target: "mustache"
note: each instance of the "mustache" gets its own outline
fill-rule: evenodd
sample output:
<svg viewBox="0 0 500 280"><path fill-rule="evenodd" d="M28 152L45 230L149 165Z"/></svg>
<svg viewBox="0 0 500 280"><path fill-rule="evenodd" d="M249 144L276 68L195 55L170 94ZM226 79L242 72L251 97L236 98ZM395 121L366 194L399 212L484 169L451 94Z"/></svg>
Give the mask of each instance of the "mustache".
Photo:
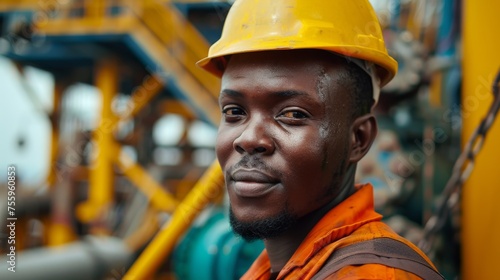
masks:
<svg viewBox="0 0 500 280"><path fill-rule="evenodd" d="M228 174L232 174L235 170L242 169L256 169L276 177L282 177L282 172L271 167L263 161L261 157L260 156L244 155L236 164L228 168L227 173Z"/></svg>

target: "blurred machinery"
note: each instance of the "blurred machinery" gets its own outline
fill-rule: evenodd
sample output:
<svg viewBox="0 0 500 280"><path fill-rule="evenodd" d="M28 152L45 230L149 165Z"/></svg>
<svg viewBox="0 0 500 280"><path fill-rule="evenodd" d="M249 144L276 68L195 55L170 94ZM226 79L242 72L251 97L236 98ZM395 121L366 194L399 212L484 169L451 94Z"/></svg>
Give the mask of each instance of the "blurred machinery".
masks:
<svg viewBox="0 0 500 280"><path fill-rule="evenodd" d="M379 182L376 186L377 208L385 217L385 221L400 234L417 244L424 236L424 225L435 210L454 163L461 149L460 144L461 126L442 116L450 109L458 107L460 103L460 46L461 1L395 1L371 0L385 29L384 33L388 48L399 62L399 72L395 79L383 89L380 102L376 109L381 132L370 154L360 164L359 180ZM455 224L448 223L440 234L439 242L435 243L429 254L447 279L452 279L459 275L460 261L460 239L457 221L461 218L457 215L451 219ZM460 118L459 112L455 111L450 114L450 118Z"/></svg>
<svg viewBox="0 0 500 280"><path fill-rule="evenodd" d="M52 140L49 173L45 184L31 192L18 188L18 215L23 217L17 228L17 247L20 266L15 277L26 278L36 274L38 279L73 278L76 273L82 278L93 279L103 278L110 273L121 279L134 259L164 223L169 223L168 247L160 246L161 255L155 254L156 265L150 264L149 275L153 274L171 252L179 239L199 213L210 203L220 204L222 193L222 176L217 163L199 180L209 161L214 161L213 146L205 147L190 140L190 128L200 122L216 126L219 119L217 100L219 81L195 67L195 62L207 53L209 44L219 36L223 22L221 18L231 5L224 3L188 3L152 0L145 1L4 1L0 3L1 53L16 63L21 75L25 66L32 66L50 72L55 80L52 112L44 112L52 125ZM175 116L182 121L180 139L171 147L156 138L154 125L166 115ZM83 118L78 112L96 96L100 112L93 121ZM86 235L105 243L112 237L121 245L108 248L80 241ZM97 95L74 93L81 84L95 85ZM51 256L59 256L59 263L65 270L44 269ZM74 255L89 260L88 265L93 266L105 259L96 272L86 265L76 266ZM230 241L237 249L244 242L234 238ZM167 268L157 274L171 277L171 270ZM51 249L39 250L40 246L57 247L57 254ZM9 277L7 270L1 270L0 278ZM30 100L37 104L36 96L30 94ZM3 252L9 248L3 242ZM218 257L207 255L207 259Z"/></svg>
<svg viewBox="0 0 500 280"><path fill-rule="evenodd" d="M34 190L25 188L18 182L18 207L17 242L19 266L16 279L237 279L263 249L262 242L245 243L231 232L225 212L223 182L210 139L192 139L191 127L215 127L219 119L217 100L219 81L197 68L195 62L206 55L209 44L218 39L226 15L233 1L143 0L1 0L0 5L0 53L15 63L22 78L26 67L31 66L50 72L55 81L52 111L41 110L51 124L50 168L45 182ZM457 0L370 0L381 20L389 50L400 64L399 74L384 90L376 110L381 132L369 155L359 165L356 181L371 181L376 189L376 207L394 229L416 243L424 236L423 226L434 212L462 144L485 110L465 110L471 117L467 119L461 110L476 82L461 69L461 9L465 4ZM473 240L481 234L465 228L468 237L460 236L461 220L460 211L454 211L437 237L430 253L441 272L449 279L457 278L463 265L464 277L469 280L478 263L471 268L468 257L460 259L461 245L470 253ZM176 119L181 129L177 140L168 143L156 127ZM99 109L94 118L87 119L78 114L87 104ZM477 12L492 8L481 2L464 1ZM95 85L96 93L76 93L74 88ZM0 223L4 223L6 215L5 199L0 199ZM465 98L460 97L462 74L469 84ZM26 91L37 109L38 102L26 82ZM0 279L14 279L6 269L0 269ZM472 55L464 52L464 60L472 63ZM1 242L2 254L8 250L7 244ZM499 140L497 126L491 137ZM463 128L462 118L466 119L467 131ZM500 64L497 57L488 63ZM466 27L472 19L465 16ZM489 279L488 275L485 271L481 279ZM476 47L471 52L481 52ZM490 77L485 84L491 85Z"/></svg>
<svg viewBox="0 0 500 280"><path fill-rule="evenodd" d="M219 209L204 214L198 223L194 224L192 229L187 234L177 248L173 255L174 261L174 268L176 276L180 279L193 280L221 280L238 279L248 268L264 248L263 242L257 241L250 243L243 242L232 231L227 220L225 213Z"/></svg>

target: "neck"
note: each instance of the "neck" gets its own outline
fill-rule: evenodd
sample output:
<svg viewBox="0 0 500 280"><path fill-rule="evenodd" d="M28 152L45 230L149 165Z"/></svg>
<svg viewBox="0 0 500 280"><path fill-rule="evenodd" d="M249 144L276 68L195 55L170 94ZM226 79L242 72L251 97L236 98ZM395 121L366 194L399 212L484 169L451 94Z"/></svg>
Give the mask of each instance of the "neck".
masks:
<svg viewBox="0 0 500 280"><path fill-rule="evenodd" d="M271 272L274 273L279 272L286 264L295 252L307 235L323 216L333 208L348 197L354 192L354 175L356 166L352 165L348 169L344 177L338 192L335 194L331 200L324 204L316 210L300 218L294 226L279 236L274 238L265 239L264 241L271 265Z"/></svg>

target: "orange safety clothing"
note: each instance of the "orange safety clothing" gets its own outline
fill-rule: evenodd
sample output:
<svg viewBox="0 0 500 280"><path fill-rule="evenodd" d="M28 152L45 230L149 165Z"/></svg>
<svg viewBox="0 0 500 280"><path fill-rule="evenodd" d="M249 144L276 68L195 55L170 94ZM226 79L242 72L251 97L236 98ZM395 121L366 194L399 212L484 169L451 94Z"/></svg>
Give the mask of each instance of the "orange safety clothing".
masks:
<svg viewBox="0 0 500 280"><path fill-rule="evenodd" d="M357 186L358 190L352 195L328 212L313 228L280 272L277 279L311 279L321 268L335 250L359 242L382 237L391 238L403 242L418 253L435 269L431 261L412 243L398 235L388 226L381 221L382 216L374 211L373 196L373 187L369 184ZM379 264L366 264L357 266L353 265L345 266L326 279L422 279L416 275L401 269ZM265 249L241 279L268 280L271 275L271 265Z"/></svg>

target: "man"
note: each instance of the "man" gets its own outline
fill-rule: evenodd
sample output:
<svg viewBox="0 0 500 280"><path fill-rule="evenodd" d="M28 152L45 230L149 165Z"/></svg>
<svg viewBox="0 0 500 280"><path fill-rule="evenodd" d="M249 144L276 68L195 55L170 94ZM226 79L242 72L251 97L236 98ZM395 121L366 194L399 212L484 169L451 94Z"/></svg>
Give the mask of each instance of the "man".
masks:
<svg viewBox="0 0 500 280"><path fill-rule="evenodd" d="M199 66L223 78L219 100L222 116L216 147L217 156L224 173L230 200L230 219L234 231L246 239L264 239L266 249L242 278L252 279L442 279L428 258L411 243L398 236L380 221L382 217L373 210L372 185L354 186L355 165L368 151L377 132L377 125L371 109L378 98L379 88L384 85L395 75L397 64L387 53L376 16L367 0L242 0L235 2L227 18L221 39L213 45L207 58L199 62Z"/></svg>

